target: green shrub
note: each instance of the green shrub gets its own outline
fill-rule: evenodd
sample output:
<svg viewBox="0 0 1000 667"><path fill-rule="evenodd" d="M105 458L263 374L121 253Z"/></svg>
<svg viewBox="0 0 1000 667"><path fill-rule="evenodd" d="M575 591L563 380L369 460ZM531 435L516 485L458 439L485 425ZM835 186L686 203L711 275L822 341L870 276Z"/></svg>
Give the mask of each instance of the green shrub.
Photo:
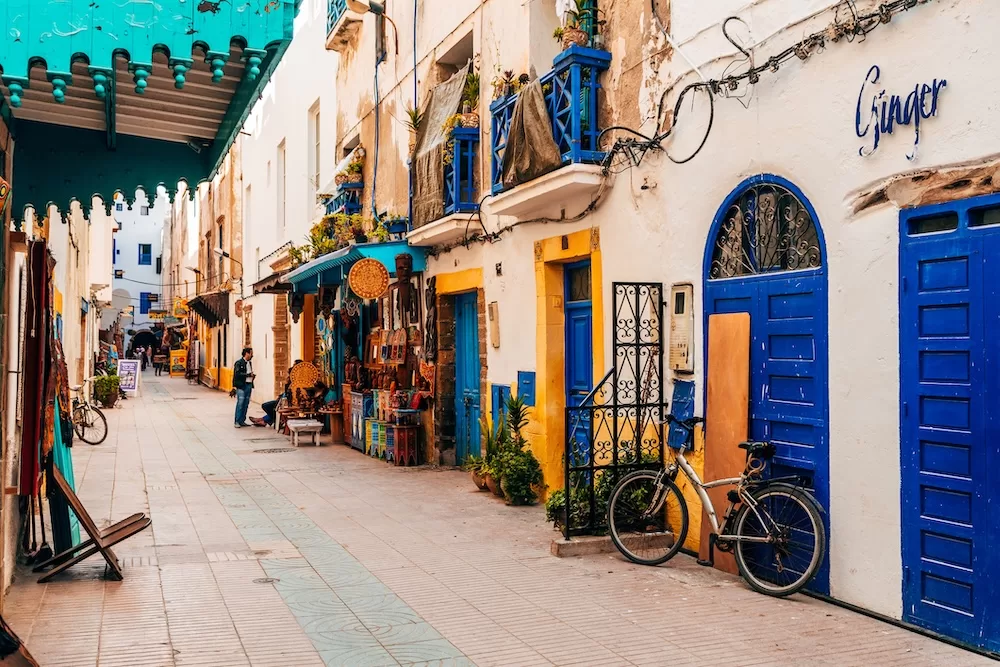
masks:
<svg viewBox="0 0 1000 667"><path fill-rule="evenodd" d="M543 480L540 464L529 449L523 449L516 451L507 451L501 457L502 473L502 488L508 503L514 505L525 505L534 504L538 499L536 488Z"/></svg>
<svg viewBox="0 0 1000 667"><path fill-rule="evenodd" d="M96 400L105 406L112 405L117 400L120 383L120 378L116 375L108 375L106 376L98 376L94 381L94 389Z"/></svg>

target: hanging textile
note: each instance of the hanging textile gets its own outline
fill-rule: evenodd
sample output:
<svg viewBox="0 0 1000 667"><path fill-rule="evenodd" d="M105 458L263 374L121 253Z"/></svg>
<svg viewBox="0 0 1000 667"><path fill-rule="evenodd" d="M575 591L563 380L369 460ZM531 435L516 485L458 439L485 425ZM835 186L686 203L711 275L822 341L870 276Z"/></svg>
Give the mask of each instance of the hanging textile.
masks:
<svg viewBox="0 0 1000 667"><path fill-rule="evenodd" d="M65 498L56 491L56 485L50 482L46 484L52 528L54 548L57 553L80 543L79 519L72 512ZM71 488L75 489L75 483L71 451L62 437L61 429L55 428L54 433L54 439L51 459L52 463L64 477ZM57 420L62 418L61 401L57 400L54 406L54 415Z"/></svg>
<svg viewBox="0 0 1000 667"><path fill-rule="evenodd" d="M448 140L444 127L446 120L458 112L469 68L467 64L447 81L436 86L431 92L418 139L414 168L413 225L418 227L443 217L445 184L444 179L443 156Z"/></svg>
<svg viewBox="0 0 1000 667"><path fill-rule="evenodd" d="M502 166L502 181L505 188L509 188L531 180L562 166L562 158L558 146L552 136L552 126L540 80L536 79L522 89L513 109Z"/></svg>
<svg viewBox="0 0 1000 667"><path fill-rule="evenodd" d="M41 471L40 448L45 393L45 361L47 356L49 284L46 246L44 241L32 241L29 245L25 294L25 303L21 305L25 313L22 377L22 436L21 447L20 492L25 495L37 494Z"/></svg>

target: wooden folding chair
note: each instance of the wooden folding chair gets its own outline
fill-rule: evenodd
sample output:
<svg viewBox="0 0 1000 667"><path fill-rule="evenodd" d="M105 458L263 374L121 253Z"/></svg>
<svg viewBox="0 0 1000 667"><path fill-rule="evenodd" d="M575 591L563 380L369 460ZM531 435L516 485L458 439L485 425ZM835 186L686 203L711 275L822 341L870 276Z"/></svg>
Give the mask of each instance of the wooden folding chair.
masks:
<svg viewBox="0 0 1000 667"><path fill-rule="evenodd" d="M38 573L50 567L54 568L39 579L37 583L44 583L63 571L98 552L103 556L114 580L123 580L122 569L111 547L136 534L151 525L151 519L142 513L136 513L102 530L98 528L76 495L58 469L52 466L51 477L59 491L66 499L90 539L70 548L35 566L33 572Z"/></svg>

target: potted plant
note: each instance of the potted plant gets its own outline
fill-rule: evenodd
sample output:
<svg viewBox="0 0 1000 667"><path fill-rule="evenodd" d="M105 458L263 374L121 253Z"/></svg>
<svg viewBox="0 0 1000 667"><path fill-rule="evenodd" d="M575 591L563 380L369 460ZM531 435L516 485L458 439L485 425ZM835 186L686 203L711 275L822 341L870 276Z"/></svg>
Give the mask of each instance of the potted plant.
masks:
<svg viewBox="0 0 1000 667"><path fill-rule="evenodd" d="M471 479L479 490L483 491L488 489L485 478L483 475L484 459L473 455L468 457L465 464L463 465L463 469L470 472Z"/></svg>
<svg viewBox="0 0 1000 667"><path fill-rule="evenodd" d="M119 391L120 381L118 375L107 375L103 376L98 376L94 381L94 392L96 400L105 408L109 409L114 407L119 397Z"/></svg>
<svg viewBox="0 0 1000 667"><path fill-rule="evenodd" d="M516 80L514 70L505 70L495 78L493 83L494 91L494 100L508 97L513 94Z"/></svg>
<svg viewBox="0 0 1000 667"><path fill-rule="evenodd" d="M479 471L490 491L498 496L502 496L501 481L503 473L502 460L503 449L508 439L508 433L506 423L502 420L495 427L487 417L482 417L480 421L485 437L485 455Z"/></svg>
<svg viewBox="0 0 1000 667"><path fill-rule="evenodd" d="M360 183L363 179L363 168L364 164L363 159L356 157L348 163L342 171L335 176L335 184L340 185L351 183Z"/></svg>
<svg viewBox="0 0 1000 667"><path fill-rule="evenodd" d="M566 13L564 25L555 29L553 34L554 38L562 43L564 50L569 48L573 45L586 46L590 43L591 36L583 27L588 21L596 25L598 10L590 6L590 0L575 0L573 9Z"/></svg>
<svg viewBox="0 0 1000 667"><path fill-rule="evenodd" d="M371 232L368 236L369 241L380 243L387 242L390 237L390 232L383 220L380 220L375 223Z"/></svg>
<svg viewBox="0 0 1000 667"><path fill-rule="evenodd" d="M390 215L385 218L385 225L389 233L395 235L401 235L407 233L409 226L409 222L407 217L400 215Z"/></svg>
<svg viewBox="0 0 1000 667"><path fill-rule="evenodd" d="M452 135L454 129L462 126L463 120L462 114L453 114L446 119L442 126L442 130L444 134L448 139L442 157L442 161L445 166L452 164L454 157L455 140Z"/></svg>
<svg viewBox="0 0 1000 667"><path fill-rule="evenodd" d="M480 76L478 72L470 71L467 76L462 96L462 108L461 123L462 127L471 128L478 128L480 124L480 119L478 114L478 110L480 95Z"/></svg>
<svg viewBox="0 0 1000 667"><path fill-rule="evenodd" d="M506 400L506 439L502 447L499 459L501 471L501 489L508 504L515 505L526 505L536 503L542 487L543 478L540 465L523 436L523 430L528 424L528 408L521 396L513 395Z"/></svg>
<svg viewBox="0 0 1000 667"><path fill-rule="evenodd" d="M410 129L409 146L409 154L412 158L415 152L417 137L420 128L423 122L425 114L417 108L408 105L406 108L407 119L404 124Z"/></svg>

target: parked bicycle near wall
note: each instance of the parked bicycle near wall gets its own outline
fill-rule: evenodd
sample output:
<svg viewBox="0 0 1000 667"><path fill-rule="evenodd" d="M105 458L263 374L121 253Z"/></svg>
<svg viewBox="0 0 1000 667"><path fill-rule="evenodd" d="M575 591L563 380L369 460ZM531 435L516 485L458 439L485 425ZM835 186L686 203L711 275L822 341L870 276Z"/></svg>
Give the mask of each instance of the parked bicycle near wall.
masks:
<svg viewBox="0 0 1000 667"><path fill-rule="evenodd" d="M658 470L639 470L623 477L611 492L608 510L608 521L613 542L625 557L639 564L658 565L672 558L684 545L689 521L687 503L674 481L681 470L691 483L707 514L711 527L708 565L714 561L714 549L733 553L740 574L755 591L772 596L789 596L804 587L820 569L827 546L821 506L798 477L764 478L765 467L776 451L770 442L745 442L738 445L747 452L747 465L739 477L702 482L685 457L684 451L693 441L694 426L703 421L700 417L680 421L669 415L666 423L680 425L686 432L686 446L675 452L673 461ZM727 496L729 503L720 525L707 489L733 485Z"/></svg>
<svg viewBox="0 0 1000 667"><path fill-rule="evenodd" d="M75 432L77 437L88 444L95 445L102 443L107 437L108 429L106 417L99 408L91 404L89 386L94 377L90 377L83 384L70 387L71 391L75 394L72 400L72 420Z"/></svg>

